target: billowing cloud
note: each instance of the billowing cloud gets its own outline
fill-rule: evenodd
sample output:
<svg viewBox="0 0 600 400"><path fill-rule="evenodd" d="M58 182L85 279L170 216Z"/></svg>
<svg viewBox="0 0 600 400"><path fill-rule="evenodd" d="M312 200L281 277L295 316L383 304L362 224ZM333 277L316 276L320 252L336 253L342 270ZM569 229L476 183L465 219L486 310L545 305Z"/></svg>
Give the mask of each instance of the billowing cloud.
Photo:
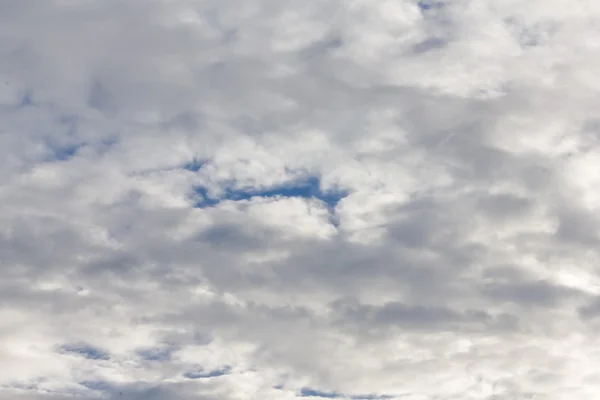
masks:
<svg viewBox="0 0 600 400"><path fill-rule="evenodd" d="M459 0L304 1L162 0L126 1L108 0L23 2L7 0L0 3L0 400L127 399L180 400L303 399L592 399L599 392L596 334L600 319L600 218L600 125L597 120L600 7L591 2Z"/></svg>

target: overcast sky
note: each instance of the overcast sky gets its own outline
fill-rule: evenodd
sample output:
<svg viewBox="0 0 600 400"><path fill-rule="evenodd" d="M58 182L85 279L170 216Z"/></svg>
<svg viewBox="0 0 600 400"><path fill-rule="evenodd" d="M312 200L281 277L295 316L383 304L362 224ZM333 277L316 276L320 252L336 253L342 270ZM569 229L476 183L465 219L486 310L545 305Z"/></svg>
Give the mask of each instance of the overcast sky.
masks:
<svg viewBox="0 0 600 400"><path fill-rule="evenodd" d="M0 0L0 400L314 400L326 398L360 400L590 400L600 394L600 3L592 0L155 0Z"/></svg>

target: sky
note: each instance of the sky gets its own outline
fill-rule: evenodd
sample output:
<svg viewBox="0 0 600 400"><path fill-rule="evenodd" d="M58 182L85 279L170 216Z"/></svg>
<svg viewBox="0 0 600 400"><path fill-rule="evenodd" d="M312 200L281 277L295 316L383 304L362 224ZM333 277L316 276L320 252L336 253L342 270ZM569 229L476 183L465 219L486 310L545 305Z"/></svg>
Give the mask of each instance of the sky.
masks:
<svg viewBox="0 0 600 400"><path fill-rule="evenodd" d="M600 2L589 0L126 0L0 0L0 400L330 400L589 400L600 395L600 212Z"/></svg>

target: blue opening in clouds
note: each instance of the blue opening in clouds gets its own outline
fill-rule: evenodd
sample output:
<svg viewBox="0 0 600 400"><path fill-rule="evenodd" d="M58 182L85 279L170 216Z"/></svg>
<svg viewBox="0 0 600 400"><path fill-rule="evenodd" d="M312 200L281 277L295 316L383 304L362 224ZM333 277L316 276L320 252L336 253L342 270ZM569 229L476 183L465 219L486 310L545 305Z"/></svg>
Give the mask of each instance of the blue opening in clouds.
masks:
<svg viewBox="0 0 600 400"><path fill-rule="evenodd" d="M300 397L309 397L332 398L341 398L345 397L354 400L386 400L391 399L395 396L385 395L368 394L360 395L352 395L348 396L341 393L335 392L328 392L305 387L300 390Z"/></svg>
<svg viewBox="0 0 600 400"><path fill-rule="evenodd" d="M191 161L185 164L184 164L183 168L186 170L196 172L200 170L205 164L205 162L201 160L197 159L195 159Z"/></svg>
<svg viewBox="0 0 600 400"><path fill-rule="evenodd" d="M172 354L176 349L171 347L165 348L150 348L138 350L137 353L141 358L147 361L167 361L171 360Z"/></svg>
<svg viewBox="0 0 600 400"><path fill-rule="evenodd" d="M413 51L416 53L423 53L434 50L442 48L446 45L445 41L439 38L429 38L413 46Z"/></svg>
<svg viewBox="0 0 600 400"><path fill-rule="evenodd" d="M19 107L23 108L26 107L33 105L32 94L30 91L27 91L23 96L20 101L19 103Z"/></svg>
<svg viewBox="0 0 600 400"><path fill-rule="evenodd" d="M55 160L62 161L68 160L77 154L77 151L84 145L69 145L71 146L59 147L53 148L53 155Z"/></svg>
<svg viewBox="0 0 600 400"><path fill-rule="evenodd" d="M105 351L87 344L67 344L61 347L62 352L73 353L82 356L88 359L97 360L110 360L110 355Z"/></svg>
<svg viewBox="0 0 600 400"><path fill-rule="evenodd" d="M80 384L80 385L92 390L101 391L109 391L113 388L112 387L108 382L102 381L83 381L78 383Z"/></svg>
<svg viewBox="0 0 600 400"><path fill-rule="evenodd" d="M78 143L64 144L54 143L51 141L47 141L46 145L50 153L50 154L45 161L50 162L62 161L66 161L77 155L78 151L86 145L86 143Z"/></svg>
<svg viewBox="0 0 600 400"><path fill-rule="evenodd" d="M205 371L201 369L198 371L189 371L183 374L184 377L190 379L200 379L218 377L225 375L231 374L231 366L226 366L219 369L209 371Z"/></svg>
<svg viewBox="0 0 600 400"><path fill-rule="evenodd" d="M311 397L332 398L339 398L344 397L343 394L335 392L326 392L317 390L310 388L305 387L300 390L300 397Z"/></svg>
<svg viewBox="0 0 600 400"><path fill-rule="evenodd" d="M327 205L328 208L332 209L336 207L340 200L347 196L347 192L338 190L324 191L320 190L320 179L316 177L311 177L306 179L279 186L261 190L251 189L241 190L227 189L222 197L218 199L210 196L206 188L202 187L196 188L196 193L201 196L202 200L195 204L197 208L203 208L213 206L224 200L232 200L236 201L243 200L248 200L254 197L289 197L312 198L320 200Z"/></svg>
<svg viewBox="0 0 600 400"><path fill-rule="evenodd" d="M422 0L418 2L418 7L419 7L421 11L427 11L435 9L438 9L443 7L443 3L441 1L431 0Z"/></svg>

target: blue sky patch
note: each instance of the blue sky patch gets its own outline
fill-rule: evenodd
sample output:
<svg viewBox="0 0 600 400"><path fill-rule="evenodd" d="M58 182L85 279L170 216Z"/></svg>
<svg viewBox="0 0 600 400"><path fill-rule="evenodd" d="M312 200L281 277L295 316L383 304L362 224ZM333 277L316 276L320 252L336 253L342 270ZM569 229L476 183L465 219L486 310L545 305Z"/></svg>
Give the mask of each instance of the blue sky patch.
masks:
<svg viewBox="0 0 600 400"><path fill-rule="evenodd" d="M80 384L80 385L92 390L99 391L109 391L114 388L107 382L103 381L83 381L78 383Z"/></svg>
<svg viewBox="0 0 600 400"><path fill-rule="evenodd" d="M45 141L46 148L49 154L46 157L45 162L67 161L68 160L76 155L80 149L84 147L88 143L77 141L78 142L71 141L71 143L58 143L54 140L50 139ZM69 129L73 129L70 126Z"/></svg>
<svg viewBox="0 0 600 400"><path fill-rule="evenodd" d="M141 358L147 361L167 361L171 360L172 354L176 349L172 347L159 347L157 348L147 348L138 350L137 353Z"/></svg>
<svg viewBox="0 0 600 400"><path fill-rule="evenodd" d="M62 346L61 349L64 352L76 354L88 359L95 360L110 360L110 355L106 351L90 345L79 343L81 344L67 344Z"/></svg>
<svg viewBox="0 0 600 400"><path fill-rule="evenodd" d="M443 7L443 3L441 1L431 0L422 0L418 2L418 6L421 11L428 11L436 9L439 9Z"/></svg>
<svg viewBox="0 0 600 400"><path fill-rule="evenodd" d="M222 200L220 200L209 195L208 190L204 187L196 187L195 190L196 194L200 196L201 199L195 204L195 208L205 208L214 206L218 204Z"/></svg>
<svg viewBox="0 0 600 400"><path fill-rule="evenodd" d="M413 51L418 54L442 48L446 45L445 41L439 38L429 38L413 46Z"/></svg>
<svg viewBox="0 0 600 400"><path fill-rule="evenodd" d="M199 159L195 159L191 161L185 164L184 164L183 168L186 170L190 171L195 172L199 171L206 163L206 162Z"/></svg>
<svg viewBox="0 0 600 400"><path fill-rule="evenodd" d="M27 107L33 105L32 95L31 91L26 91L22 97L19 103L19 107L22 108Z"/></svg>
<svg viewBox="0 0 600 400"><path fill-rule="evenodd" d="M305 387L300 390L300 397L312 397L333 398L340 398L344 397L343 394L335 392L328 392L316 390L311 388Z"/></svg>
<svg viewBox="0 0 600 400"><path fill-rule="evenodd" d="M215 370L205 371L202 369L195 371L189 371L183 374L184 377L190 379L200 379L218 377L231 374L231 366L226 366Z"/></svg>
<svg viewBox="0 0 600 400"><path fill-rule="evenodd" d="M77 145L71 145L60 147L52 147L53 156L54 160L59 161L65 161L71 158L76 155L78 150L84 145L82 143Z"/></svg>
<svg viewBox="0 0 600 400"><path fill-rule="evenodd" d="M368 394L358 395L345 395L341 393L335 392L329 392L318 390L311 388L305 387L300 390L300 397L308 397L331 398L335 399L338 398L348 398L354 400L386 400L391 399L395 396L385 395Z"/></svg>
<svg viewBox="0 0 600 400"><path fill-rule="evenodd" d="M202 199L196 205L197 208L204 208L213 206L224 200L231 200L236 201L245 200L249 200L255 197L287 197L314 198L320 200L327 205L328 208L333 209L341 199L347 196L347 192L338 190L324 191L320 190L320 179L316 177L311 177L306 179L278 186L265 189L248 189L244 190L236 189L227 189L222 197L218 199L210 196L205 187L197 187L195 191Z"/></svg>

